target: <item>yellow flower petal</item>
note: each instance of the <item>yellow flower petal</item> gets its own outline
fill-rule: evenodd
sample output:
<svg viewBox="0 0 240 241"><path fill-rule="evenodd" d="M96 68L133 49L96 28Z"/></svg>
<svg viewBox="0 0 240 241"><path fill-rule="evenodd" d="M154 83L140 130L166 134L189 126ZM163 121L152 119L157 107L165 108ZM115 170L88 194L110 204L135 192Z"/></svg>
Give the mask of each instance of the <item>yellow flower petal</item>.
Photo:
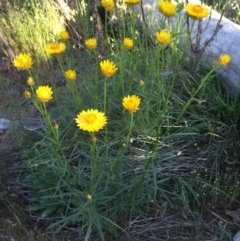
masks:
<svg viewBox="0 0 240 241"><path fill-rule="evenodd" d="M141 102L141 100L138 96L134 95L128 95L128 96L123 98L122 103L124 108L130 113L137 112L135 111L139 110L139 106Z"/></svg>
<svg viewBox="0 0 240 241"><path fill-rule="evenodd" d="M141 0L124 0L124 2L125 4L134 5L138 4Z"/></svg>
<svg viewBox="0 0 240 241"><path fill-rule="evenodd" d="M140 81L138 82L140 86L142 86L146 83L142 80L138 80Z"/></svg>
<svg viewBox="0 0 240 241"><path fill-rule="evenodd" d="M158 8L159 12L160 12L167 17L171 17L171 16L175 15L176 11L177 10L176 5L172 4L171 2L163 1L158 3Z"/></svg>
<svg viewBox="0 0 240 241"><path fill-rule="evenodd" d="M35 83L33 78L32 77L28 77L27 82L28 85L31 86L35 84L33 83Z"/></svg>
<svg viewBox="0 0 240 241"><path fill-rule="evenodd" d="M28 99L29 98L31 98L31 92L29 91L25 91L24 93L24 97Z"/></svg>
<svg viewBox="0 0 240 241"><path fill-rule="evenodd" d="M127 49L130 49L134 46L133 41L131 38L125 37L127 38L124 38L123 42L123 46Z"/></svg>
<svg viewBox="0 0 240 241"><path fill-rule="evenodd" d="M39 86L36 90L36 95L38 99L42 102L47 102L53 98L52 95L53 93L51 87L50 88L47 84L46 86Z"/></svg>
<svg viewBox="0 0 240 241"><path fill-rule="evenodd" d="M100 67L103 75L107 77L112 77L114 75L118 68L116 66L112 61L108 60L103 60L105 61L100 62Z"/></svg>
<svg viewBox="0 0 240 241"><path fill-rule="evenodd" d="M75 80L77 75L75 70L67 70L65 73L65 75L66 79L70 81L74 81Z"/></svg>
<svg viewBox="0 0 240 241"><path fill-rule="evenodd" d="M100 5L106 9L106 11L110 12L114 10L114 0L101 0L100 4L102 4Z"/></svg>
<svg viewBox="0 0 240 241"><path fill-rule="evenodd" d="M171 33L167 31L163 30L162 30L158 32L156 32L156 39L158 43L162 45L166 45L170 43L171 41Z"/></svg>
<svg viewBox="0 0 240 241"><path fill-rule="evenodd" d="M231 56L227 54L222 54L221 56L220 54L219 61L220 65L225 66L228 64L229 64L229 63L231 60Z"/></svg>
<svg viewBox="0 0 240 241"><path fill-rule="evenodd" d="M89 194L87 194L87 199L90 200L92 199L92 196Z"/></svg>
<svg viewBox="0 0 240 241"><path fill-rule="evenodd" d="M107 118L103 112L99 112L98 110L94 109L88 109L90 110L80 112L75 119L77 125L79 129L90 132L97 132L104 127L107 123Z"/></svg>
<svg viewBox="0 0 240 241"><path fill-rule="evenodd" d="M45 51L49 54L53 55L54 54L59 54L65 51L66 49L66 45L63 43L50 43L52 44L48 44L45 48Z"/></svg>
<svg viewBox="0 0 240 241"><path fill-rule="evenodd" d="M85 45L88 50L91 50L96 49L97 45L97 39L95 38L90 38L85 41Z"/></svg>
<svg viewBox="0 0 240 241"><path fill-rule="evenodd" d="M15 67L21 70L26 70L30 68L31 68L31 67L33 63L32 64L32 59L31 55L27 53L22 53L24 54L20 54L14 59L13 63Z"/></svg>
<svg viewBox="0 0 240 241"><path fill-rule="evenodd" d="M188 3L185 7L185 10L189 16L190 17L195 20L200 20L208 16L209 14L209 9L202 5Z"/></svg>
<svg viewBox="0 0 240 241"><path fill-rule="evenodd" d="M69 39L70 37L68 32L66 31L61 31L59 34L60 39L64 41L70 40Z"/></svg>

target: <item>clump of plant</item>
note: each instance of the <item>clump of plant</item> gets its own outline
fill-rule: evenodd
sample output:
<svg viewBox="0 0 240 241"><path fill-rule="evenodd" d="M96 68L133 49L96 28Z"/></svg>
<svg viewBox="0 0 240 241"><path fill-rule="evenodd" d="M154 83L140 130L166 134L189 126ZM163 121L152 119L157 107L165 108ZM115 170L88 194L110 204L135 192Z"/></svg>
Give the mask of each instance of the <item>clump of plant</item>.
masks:
<svg viewBox="0 0 240 241"><path fill-rule="evenodd" d="M223 53L214 63L211 69L194 84L190 75L180 73L190 38L182 49L178 49L174 40L180 35L171 24L165 25L164 19L176 15L177 7L169 2L162 2L157 6L163 17L159 30L151 37L153 44L149 45L145 42L146 36L142 37L135 27L136 14L131 10L131 26L129 35L125 35L124 28L121 34L122 38L103 41L106 51L104 57L100 56L97 51L99 40L94 37L85 40L85 50L88 59L82 59L83 53L76 50L74 57L79 61L74 61L71 55L65 54L68 48L71 53L71 46L67 43L68 33L63 31L60 37L63 41L47 43L43 48L52 60L57 62L65 80L65 85L60 91L52 79L48 85L41 84L41 80L34 70L34 59L29 51L18 55L14 61L15 68L27 70L29 75L25 97L29 99L29 104L34 105L39 112L44 123L43 128L39 133L43 138L34 144L32 149L24 151L25 160L24 164L28 172L26 178L33 189L31 196L31 210L38 211L43 218L50 215L55 218L49 228L59 229L71 224L80 225L87 241L93 233L97 233L102 240L111 240L118 235L119 231L124 231L129 222L139 215L143 219L160 215L156 209L150 208L152 203L156 206L166 205L172 209L182 206L186 207L191 204L199 205L204 197L215 190L215 180L208 179L204 182L204 175L210 175L206 170L208 153L199 151L200 135L216 134L219 123L204 111L208 107L201 102L202 91L211 80L217 68L226 68L231 59L230 55ZM197 22L209 15L209 10L202 5L188 4L185 9L190 18ZM102 0L101 5L108 11L113 11L115 2ZM138 4L140 0L124 0L125 4L130 5ZM202 195L201 190L206 184L206 192ZM76 62L80 63L83 68L76 68ZM194 148L197 152L189 152ZM219 185L217 190L221 192Z"/></svg>

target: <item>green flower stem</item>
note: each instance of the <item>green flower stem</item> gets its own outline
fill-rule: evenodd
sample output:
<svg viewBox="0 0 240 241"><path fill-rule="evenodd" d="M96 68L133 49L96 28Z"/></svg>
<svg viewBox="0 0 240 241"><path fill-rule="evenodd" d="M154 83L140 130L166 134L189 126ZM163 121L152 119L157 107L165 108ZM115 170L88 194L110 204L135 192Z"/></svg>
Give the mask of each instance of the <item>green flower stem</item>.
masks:
<svg viewBox="0 0 240 241"><path fill-rule="evenodd" d="M53 149L53 153L57 153L57 157L56 159L60 167L64 170L63 174L62 174L66 181L68 186L70 189L72 188L70 183L71 183L70 179L73 177L76 182L81 189L84 190L84 189L82 185L79 180L79 179L71 168L68 160L63 152L59 137L59 130L53 126L50 118L50 114L48 112L46 107L46 103L44 101L40 106L37 101L38 100L33 100L33 102L35 106L39 111L44 121L47 128L46 127L46 132L49 137L53 137L51 139L54 145Z"/></svg>
<svg viewBox="0 0 240 241"><path fill-rule="evenodd" d="M59 55L56 56L61 70L64 76L65 76L65 72L63 67L62 64L61 60L60 59Z"/></svg>
<svg viewBox="0 0 240 241"><path fill-rule="evenodd" d="M157 63L157 67L159 72L159 65L160 51L162 47L163 46L157 46L157 50L156 50L153 58L153 62L151 64L151 70L150 68L149 73L155 73L155 71L153 71L154 67L155 67L155 63ZM155 88L154 84L156 84L152 81L150 92L151 93L153 92L153 88ZM160 75L158 71L157 74L157 79L159 75ZM155 75L154 77L151 78L154 79L155 79Z"/></svg>
<svg viewBox="0 0 240 241"><path fill-rule="evenodd" d="M108 12L105 8L105 13L104 26L105 24L104 28L105 32L105 36L100 36L102 37L105 44L105 46L102 46L105 51L107 49L108 53L112 52L111 51L111 45L109 43L109 39L108 35L109 37L108 31L109 27L108 26Z"/></svg>
<svg viewBox="0 0 240 241"><path fill-rule="evenodd" d="M198 87L192 94L190 98L187 103L186 103L182 109L182 110L178 117L172 126L177 125L180 120L189 106L193 100L194 98L201 89L206 82L209 78L209 77L216 69L217 68L213 68L201 81L200 85Z"/></svg>
<svg viewBox="0 0 240 241"><path fill-rule="evenodd" d="M27 71L28 72L28 76L33 78L33 74L31 72L29 68Z"/></svg>
<svg viewBox="0 0 240 241"><path fill-rule="evenodd" d="M164 101L164 96L160 96L163 91L162 84L163 86L163 79L161 74L159 74L163 71L165 62L164 55L164 49L161 45L161 48L158 50L157 51L159 52L159 56L157 60L158 61L157 66L158 70L157 68L157 73L159 73L157 77L158 79L158 98L163 99ZM162 66L160 71L160 58L159 58L161 55L161 60Z"/></svg>
<svg viewBox="0 0 240 241"><path fill-rule="evenodd" d="M167 18L168 17L164 16L163 17L160 24L160 29L165 29L165 23Z"/></svg>
<svg viewBox="0 0 240 241"><path fill-rule="evenodd" d="M104 82L104 113L107 114L107 105L106 107L107 103L107 77L105 77ZM108 137L107 126L105 129L105 143L106 157L108 154Z"/></svg>
<svg viewBox="0 0 240 241"><path fill-rule="evenodd" d="M106 111L107 107L106 109L107 97L107 77L105 77L104 82L104 113L108 113Z"/></svg>
<svg viewBox="0 0 240 241"><path fill-rule="evenodd" d="M91 183L92 184L94 185L96 181L98 172L99 170L98 165L99 167L98 163L99 161L97 155L97 147L95 137L93 132L90 132L91 139L92 143L91 148L92 158L91 162L92 166L92 170ZM92 193L92 188L91 191Z"/></svg>
<svg viewBox="0 0 240 241"><path fill-rule="evenodd" d="M130 141L130 137L132 132L133 124L133 113L130 113L130 123L129 130L127 138L126 147L127 147Z"/></svg>
<svg viewBox="0 0 240 241"><path fill-rule="evenodd" d="M98 81L99 83L98 75L98 71L95 71L95 79L94 77L95 81L95 94L94 97L97 104L98 102L98 90L99 92L98 87ZM97 64L98 62L98 57L97 52L98 51L94 50L94 55L96 62Z"/></svg>
<svg viewBox="0 0 240 241"><path fill-rule="evenodd" d="M120 47L119 50L119 51L121 55L119 60L120 68L120 80L122 81L119 81L115 82L119 85L118 86L116 90L116 95L118 95L119 89L121 86L122 88L122 96L126 95L125 94L125 90L124 86L125 88L124 83L125 85L124 76L125 65L124 63L125 55L125 51L120 51Z"/></svg>
<svg viewBox="0 0 240 241"><path fill-rule="evenodd" d="M148 77L150 79L155 79L157 76L158 82L158 88L160 92L160 89L161 85L159 85L160 73L159 74L160 64L160 60L159 62L160 57L160 53L162 49L162 46L159 45L154 53L153 59L151 65L150 63L150 68L149 73L156 73L156 75ZM150 109L148 108L147 107L146 114L146 120L149 125L150 125L151 121L152 121L150 117L149 119L150 114L149 116ZM153 81L151 81L151 86L149 92L150 93L152 93L154 88L155 88L155 82ZM155 71L153 70L156 65L157 62L157 71ZM147 102L149 101L147 100L146 100ZM149 105L148 102L147 105Z"/></svg>
<svg viewBox="0 0 240 241"><path fill-rule="evenodd" d="M134 83L134 80L136 68L136 64L134 64L134 51L132 48L131 55L131 60L130 67L131 75L131 79L129 87L129 91L131 91L132 84Z"/></svg>
<svg viewBox="0 0 240 241"><path fill-rule="evenodd" d="M188 33L188 37L190 42L191 42L191 34L193 30L194 24L196 20L194 19L193 18L192 24ZM201 21L200 19L199 21Z"/></svg>
<svg viewBox="0 0 240 241"><path fill-rule="evenodd" d="M117 167L121 161L123 156L129 145L131 133L132 133L133 123L134 123L133 120L133 113L131 113L130 116L130 122L129 129L126 142L124 148L121 149L121 151L115 160L111 168L111 171L117 170Z"/></svg>
<svg viewBox="0 0 240 241"><path fill-rule="evenodd" d="M160 134L159 132L159 128L157 128L156 133L157 131L157 136L154 145L154 149L153 147L152 153L149 159L146 163L143 169L142 175L140 177L138 181L134 187L133 191L129 192L131 193L129 199L129 207L133 202L134 204L134 199L136 195L141 187L145 179L145 177L149 168L149 167L153 162L155 159L158 147L159 147L158 142ZM128 214L128 207L125 208L126 212L125 217L126 218Z"/></svg>
<svg viewBox="0 0 240 241"><path fill-rule="evenodd" d="M53 148L53 152L58 154L58 157L60 153L62 158L63 157L60 161L60 164L63 168L64 166L64 175L66 172L66 166L62 165L62 161L63 159L66 164L68 163L64 153L63 153L60 141L59 140L59 133L58 128L55 128L51 120L50 115L47 110L46 108L46 104L47 103L43 102L43 107L42 112L41 114L47 127L46 131L49 137L53 136L53 142L54 146Z"/></svg>
<svg viewBox="0 0 240 241"><path fill-rule="evenodd" d="M30 69L28 69L27 73L28 71L28 76L33 78L33 79L35 83L34 86L35 84L35 86L39 84L40 82L38 74L34 73L37 71L32 70L34 71L30 71Z"/></svg>
<svg viewBox="0 0 240 241"><path fill-rule="evenodd" d="M42 115L44 119L47 126L52 130L53 127L51 122L50 115L47 110L46 105L46 103L45 102L41 103L43 104L43 111Z"/></svg>
<svg viewBox="0 0 240 241"><path fill-rule="evenodd" d="M82 108L82 100L79 93L78 87L75 80L71 81L67 80L67 86L71 92L77 107L80 109Z"/></svg>
<svg viewBox="0 0 240 241"><path fill-rule="evenodd" d="M192 23L190 31L188 34L188 42L187 40L181 55L180 56L177 60L174 71L173 77L171 81L170 87L167 95L165 99L162 113L166 113L165 112L167 108L168 103L169 103L170 96L171 96L174 85L177 75L180 63L180 62L183 58L185 54L186 53L189 46L190 43L191 45L191 34L193 29L194 23L195 19Z"/></svg>
<svg viewBox="0 0 240 241"><path fill-rule="evenodd" d="M129 13L130 11L131 21L131 27L130 25L131 29L131 34L134 40L135 38L135 34L136 26L135 28L136 20L136 13L134 9L134 8L133 4L132 6L129 6L130 10Z"/></svg>

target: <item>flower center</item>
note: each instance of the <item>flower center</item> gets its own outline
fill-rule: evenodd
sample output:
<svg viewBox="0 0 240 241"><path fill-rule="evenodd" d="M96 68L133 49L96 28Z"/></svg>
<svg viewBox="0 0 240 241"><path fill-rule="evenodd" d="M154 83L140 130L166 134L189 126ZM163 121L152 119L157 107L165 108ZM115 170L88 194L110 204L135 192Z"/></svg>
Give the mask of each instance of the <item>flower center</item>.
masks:
<svg viewBox="0 0 240 241"><path fill-rule="evenodd" d="M59 44L52 44L51 47L53 49L58 49L59 48Z"/></svg>
<svg viewBox="0 0 240 241"><path fill-rule="evenodd" d="M199 13L203 12L204 8L202 6L198 5L194 5L192 8L193 11L197 13Z"/></svg>
<svg viewBox="0 0 240 241"><path fill-rule="evenodd" d="M85 117L85 121L89 124L93 124L96 120L96 116L93 114L89 114Z"/></svg>
<svg viewBox="0 0 240 241"><path fill-rule="evenodd" d="M43 98L47 98L49 95L49 94L47 90L43 90L42 92L42 96Z"/></svg>
<svg viewBox="0 0 240 241"><path fill-rule="evenodd" d="M135 102L132 100L130 100L129 104L130 108L135 108Z"/></svg>

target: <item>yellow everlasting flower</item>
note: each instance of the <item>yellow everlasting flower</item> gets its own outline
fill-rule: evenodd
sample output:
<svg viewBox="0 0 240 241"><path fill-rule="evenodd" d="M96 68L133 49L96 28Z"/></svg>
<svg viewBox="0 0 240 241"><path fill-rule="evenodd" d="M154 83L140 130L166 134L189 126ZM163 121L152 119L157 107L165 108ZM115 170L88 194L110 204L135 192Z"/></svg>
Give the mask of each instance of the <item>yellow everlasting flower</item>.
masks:
<svg viewBox="0 0 240 241"><path fill-rule="evenodd" d="M114 0L101 0L101 2L100 2L102 7L104 7L106 11L110 12L114 10Z"/></svg>
<svg viewBox="0 0 240 241"><path fill-rule="evenodd" d="M217 60L215 59L213 59L212 64L212 65L216 66L214 65L217 65Z"/></svg>
<svg viewBox="0 0 240 241"><path fill-rule="evenodd" d="M185 10L189 16L190 17L195 20L200 20L208 16L209 15L209 11L206 7L201 5L188 3L185 7Z"/></svg>
<svg viewBox="0 0 240 241"><path fill-rule="evenodd" d="M141 80L138 82L140 86L142 86L146 83L142 80Z"/></svg>
<svg viewBox="0 0 240 241"><path fill-rule="evenodd" d="M225 66L228 64L229 64L230 60L231 60L231 56L227 54L222 54L221 56L220 54L219 61L220 65Z"/></svg>
<svg viewBox="0 0 240 241"><path fill-rule="evenodd" d="M105 60L100 62L100 67L103 75L107 77L112 77L114 75L118 68L116 66L112 61L108 60Z"/></svg>
<svg viewBox="0 0 240 241"><path fill-rule="evenodd" d="M53 98L52 95L53 93L51 87L50 88L47 84L46 86L39 86L36 91L36 95L38 99L42 102L47 102Z"/></svg>
<svg viewBox="0 0 240 241"><path fill-rule="evenodd" d="M127 49L131 49L132 48L134 44L133 45L133 40L130 38L126 38L128 37L124 38L123 42L123 46Z"/></svg>
<svg viewBox="0 0 240 241"><path fill-rule="evenodd" d="M21 70L26 70L30 68L31 68L31 67L33 63L32 64L32 59L31 55L27 53L22 53L24 54L20 54L14 59L13 63L15 67Z"/></svg>
<svg viewBox="0 0 240 241"><path fill-rule="evenodd" d="M31 86L35 84L33 83L35 83L33 78L32 77L28 77L27 82L28 85Z"/></svg>
<svg viewBox="0 0 240 241"><path fill-rule="evenodd" d="M66 49L66 45L63 43L50 43L52 44L48 44L45 48L45 51L49 54L53 55L54 54L59 54L65 51Z"/></svg>
<svg viewBox="0 0 240 241"><path fill-rule="evenodd" d="M124 108L131 113L135 112L140 109L139 108L139 107L141 100L138 96L134 95L130 96L129 95L126 97L124 97L122 103Z"/></svg>
<svg viewBox="0 0 240 241"><path fill-rule="evenodd" d="M29 98L31 98L31 92L27 91L24 92L24 97L28 99Z"/></svg>
<svg viewBox="0 0 240 241"><path fill-rule="evenodd" d="M97 46L97 39L95 38L90 38L86 40L85 43L86 46L88 50L92 50L96 48Z"/></svg>
<svg viewBox="0 0 240 241"><path fill-rule="evenodd" d="M92 199L92 196L89 194L87 194L87 199L90 200Z"/></svg>
<svg viewBox="0 0 240 241"><path fill-rule="evenodd" d="M125 4L134 5L138 4L141 0L124 0L124 2Z"/></svg>
<svg viewBox="0 0 240 241"><path fill-rule="evenodd" d="M162 45L166 45L170 43L171 41L171 33L167 31L163 30L162 30L158 32L156 32L156 39L158 43Z"/></svg>
<svg viewBox="0 0 240 241"><path fill-rule="evenodd" d="M70 37L68 31L61 31L59 34L60 39L64 41L65 41L69 40Z"/></svg>
<svg viewBox="0 0 240 241"><path fill-rule="evenodd" d="M169 17L173 16L176 12L177 8L176 10L176 5L172 4L171 2L163 1L161 2L159 2L157 7L158 7L159 12L160 12L167 17Z"/></svg>
<svg viewBox="0 0 240 241"><path fill-rule="evenodd" d="M65 75L66 79L70 81L74 81L75 80L77 75L75 70L67 70L65 73Z"/></svg>
<svg viewBox="0 0 240 241"><path fill-rule="evenodd" d="M90 132L97 132L104 127L107 123L107 118L104 113L94 109L88 109L90 110L80 112L75 119L77 125L79 129Z"/></svg>

